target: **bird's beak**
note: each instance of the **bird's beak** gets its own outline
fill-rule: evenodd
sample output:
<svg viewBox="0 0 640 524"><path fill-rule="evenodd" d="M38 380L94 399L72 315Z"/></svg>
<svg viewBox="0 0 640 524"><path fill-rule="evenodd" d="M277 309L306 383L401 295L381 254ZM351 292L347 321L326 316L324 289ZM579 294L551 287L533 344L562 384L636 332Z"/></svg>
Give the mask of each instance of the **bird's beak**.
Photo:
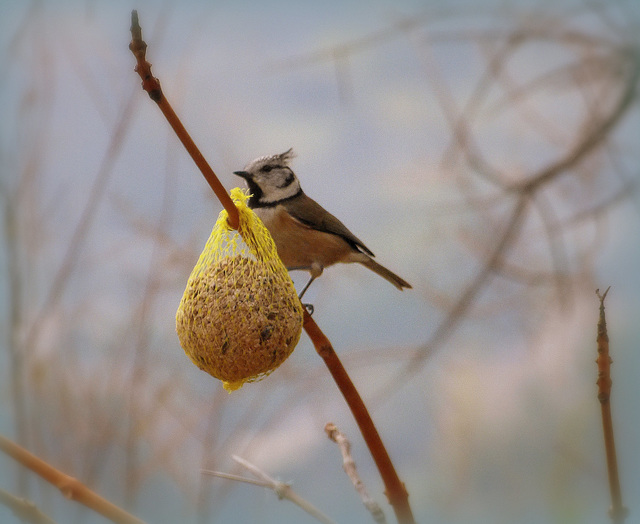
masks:
<svg viewBox="0 0 640 524"><path fill-rule="evenodd" d="M247 180L250 178L250 173L246 171L236 171L232 173L243 178Z"/></svg>

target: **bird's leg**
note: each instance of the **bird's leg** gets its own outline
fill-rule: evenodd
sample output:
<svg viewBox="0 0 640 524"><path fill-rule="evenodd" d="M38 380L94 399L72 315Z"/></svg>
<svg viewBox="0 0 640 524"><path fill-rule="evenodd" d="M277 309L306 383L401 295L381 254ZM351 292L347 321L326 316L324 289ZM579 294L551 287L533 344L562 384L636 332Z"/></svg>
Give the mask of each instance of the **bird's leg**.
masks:
<svg viewBox="0 0 640 524"><path fill-rule="evenodd" d="M302 290L299 295L299 299L301 300L303 296L313 281L322 274L323 270L322 264L313 263L311 267L307 269L310 273L311 277ZM303 304L309 312L309 314L313 314L314 308L312 304Z"/></svg>
<svg viewBox="0 0 640 524"><path fill-rule="evenodd" d="M301 300L304 294L307 290L316 277L315 276L311 276L309 280L304 287L300 293L298 297ZM313 304L309 303L302 303L302 304L307 310L309 314L309 315L313 315L314 311L314 307Z"/></svg>
<svg viewBox="0 0 640 524"><path fill-rule="evenodd" d="M298 296L300 300L301 299L311 284L315 279L317 277L311 276L309 280L304 287Z"/></svg>

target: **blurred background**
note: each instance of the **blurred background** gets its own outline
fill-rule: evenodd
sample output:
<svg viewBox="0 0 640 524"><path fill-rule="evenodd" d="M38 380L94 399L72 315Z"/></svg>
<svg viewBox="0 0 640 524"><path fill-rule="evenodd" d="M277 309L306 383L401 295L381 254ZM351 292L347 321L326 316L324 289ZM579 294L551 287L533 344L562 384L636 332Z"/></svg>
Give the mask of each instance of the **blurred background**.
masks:
<svg viewBox="0 0 640 524"><path fill-rule="evenodd" d="M315 305L314 319L332 342L361 393L406 487L418 523L598 523L608 521L609 498L596 380L597 288L611 287L606 304L613 363L613 411L623 496L632 513L626 522L640 522L639 312L640 308L640 111L640 5L634 1L381 1L318 2L194 1L2 0L0 14L0 432L149 523L315 522L309 515L265 489L201 474L202 469L246 475L230 457L236 454L291 485L297 493L340 523L372 521L343 471L339 448L322 431L329 420L348 436L361 477L391 523L395 521L373 462L337 388L305 334L290 359L268 378L230 394L186 358L175 333L175 313L190 272L221 208L159 111L142 90L128 46L131 9L138 9L152 67L172 105L227 189L242 182L231 174L254 158L295 148L293 167L307 193L343 221L391 269L414 285L402 294L362 266L336 266L327 270L305 297ZM105 522L0 453L0 491L29 500L59 524ZM0 504L0 522L20 522L8 507ZM307 274L291 274L299 287Z"/></svg>

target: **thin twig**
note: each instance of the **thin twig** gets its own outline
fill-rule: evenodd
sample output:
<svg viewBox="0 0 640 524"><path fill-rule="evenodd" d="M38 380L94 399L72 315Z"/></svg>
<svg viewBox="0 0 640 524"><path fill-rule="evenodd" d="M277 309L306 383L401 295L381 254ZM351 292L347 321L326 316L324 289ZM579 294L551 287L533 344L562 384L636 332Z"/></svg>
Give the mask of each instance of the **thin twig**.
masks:
<svg viewBox="0 0 640 524"><path fill-rule="evenodd" d="M300 507L304 511L324 524L337 524L331 519L310 503L293 491L289 484L276 480L255 465L236 455L232 455L233 460L256 476L258 480L254 479L226 473L208 470L202 470L203 475L204 474L235 481L242 482L270 489L277 495L279 499L286 499Z"/></svg>
<svg viewBox="0 0 640 524"><path fill-rule="evenodd" d="M321 356L345 399L357 423L384 482L387 497L394 510L399 524L414 524L415 521L408 500L408 492L399 477L366 407L361 397L335 352L330 342L305 309L303 326L307 334L313 343L317 353Z"/></svg>
<svg viewBox="0 0 640 524"><path fill-rule="evenodd" d="M254 485L261 487L268 488L272 489L273 487L271 483L264 481L223 472L203 469L200 473L207 475L234 481L241 482Z"/></svg>
<svg viewBox="0 0 640 524"><path fill-rule="evenodd" d="M237 209L230 196L200 151L162 92L159 80L151 74L151 65L146 59L146 53L147 45L142 38L142 32L139 22L137 10L133 10L131 14L131 28L132 40L129 46L137 61L135 69L142 79L142 87L156 103L198 167L228 214L228 221L232 228L237 229L239 219Z"/></svg>
<svg viewBox="0 0 640 524"><path fill-rule="evenodd" d="M95 511L113 522L120 524L145 524L143 521L98 495L76 479L60 471L41 459L37 457L0 434L0 450L27 468L31 470L48 482L59 489L66 498L73 500Z"/></svg>
<svg viewBox="0 0 640 524"><path fill-rule="evenodd" d="M600 301L600 311L597 329L597 345L598 357L596 361L598 368L598 399L601 405L604 438L609 484L612 504L608 514L614 524L622 524L628 514L628 510L623 506L619 477L610 404L610 398L612 382L610 375L610 366L612 362L609 353L609 341L606 324L604 301L610 288L601 295L598 288L596 293Z"/></svg>
<svg viewBox="0 0 640 524"><path fill-rule="evenodd" d="M0 503L10 509L17 518L22 522L27 522L33 524L56 524L56 522L47 515L42 512L32 501L19 497L0 489Z"/></svg>
<svg viewBox="0 0 640 524"><path fill-rule="evenodd" d="M383 511L378 504L369 494L357 471L356 465L351 453L351 444L345 435L339 431L336 425L328 422L325 426L325 431L330 440L337 444L341 452L343 459L343 469L352 482L364 505L371 514L375 522L379 524L386 524L386 518Z"/></svg>

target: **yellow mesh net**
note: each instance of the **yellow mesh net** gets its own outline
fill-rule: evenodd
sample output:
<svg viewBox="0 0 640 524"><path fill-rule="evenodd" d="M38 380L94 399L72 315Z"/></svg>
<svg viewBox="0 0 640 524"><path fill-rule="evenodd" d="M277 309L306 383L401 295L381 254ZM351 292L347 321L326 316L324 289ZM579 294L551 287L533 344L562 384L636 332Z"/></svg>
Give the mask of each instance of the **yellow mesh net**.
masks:
<svg viewBox="0 0 640 524"><path fill-rule="evenodd" d="M299 339L302 329L303 313L302 306L286 269L278 256L274 242L264 224L246 204L248 195L239 188L231 190L231 196L239 211L239 226L237 232L228 225L226 210L221 212L202 253L189 278L176 315L176 330L182 347L189 358L200 368L224 382L225 389L232 391L239 388L246 382L260 380L274 370L291 354Z"/></svg>

